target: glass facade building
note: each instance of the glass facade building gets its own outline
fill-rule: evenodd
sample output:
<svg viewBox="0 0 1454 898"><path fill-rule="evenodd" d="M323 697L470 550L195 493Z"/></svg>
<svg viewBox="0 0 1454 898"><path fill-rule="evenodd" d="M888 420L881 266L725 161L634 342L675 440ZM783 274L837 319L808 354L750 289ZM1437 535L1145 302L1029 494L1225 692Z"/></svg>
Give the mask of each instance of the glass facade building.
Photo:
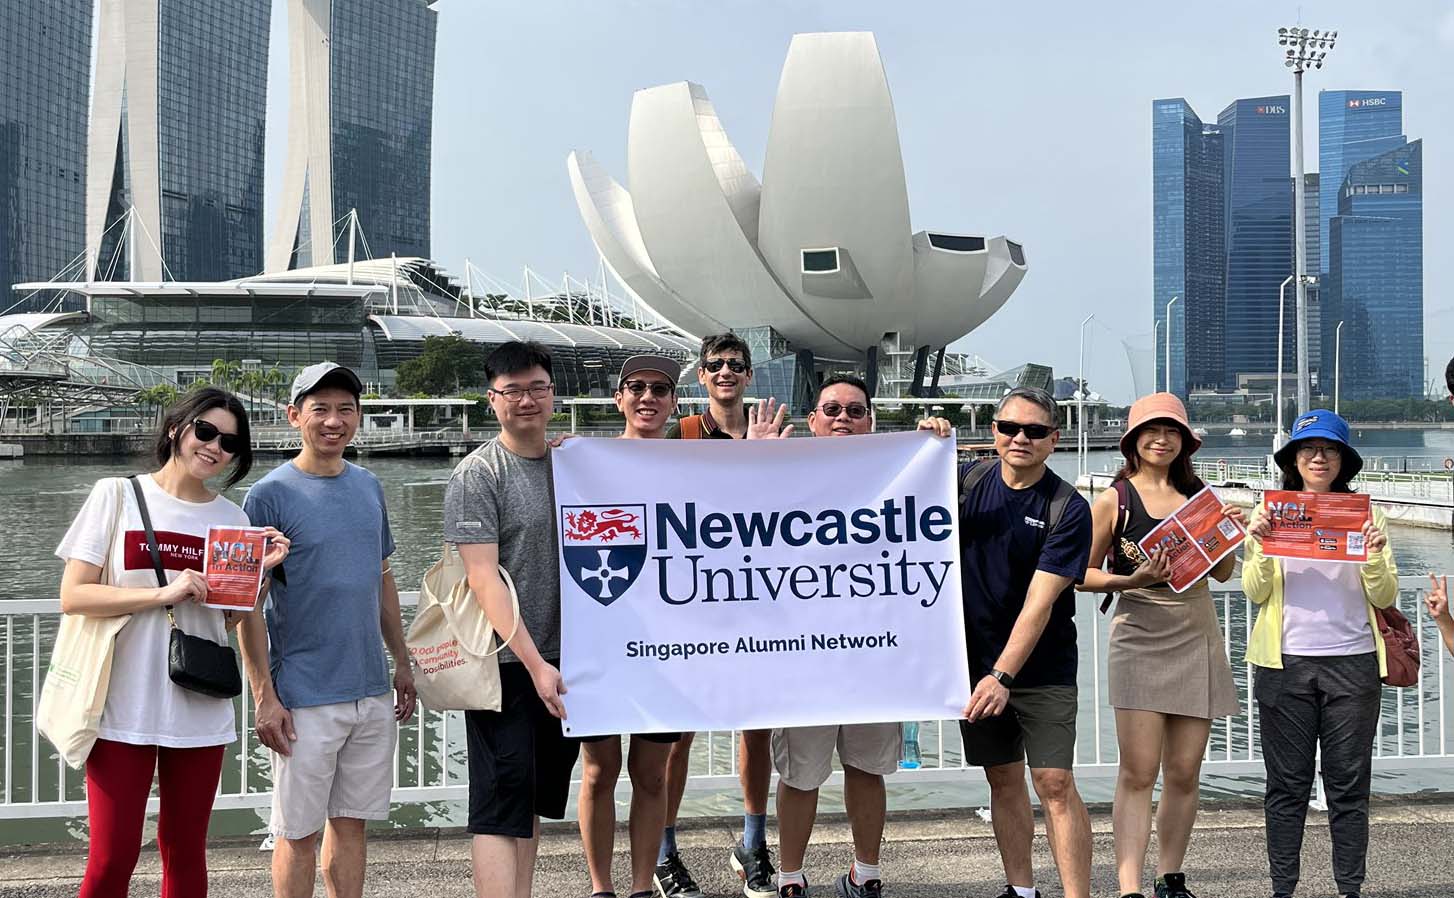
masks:
<svg viewBox="0 0 1454 898"><path fill-rule="evenodd" d="M87 110L89 97L93 0L17 0L0 4L0 140L0 313L37 310L52 298L47 294L26 299L10 292L15 283L50 280L83 253L85 238L85 189Z"/></svg>
<svg viewBox="0 0 1454 898"><path fill-rule="evenodd" d="M1405 143L1402 126L1402 96L1400 91L1324 90L1319 92L1319 171L1321 178L1318 215L1321 233L1328 234L1330 219L1339 212L1339 195L1344 179L1355 164L1382 154ZM1316 257L1309 250L1308 269L1328 273L1330 263L1328 246L1325 242Z"/></svg>
<svg viewBox="0 0 1454 898"><path fill-rule="evenodd" d="M96 103L92 121L92 179L105 179L92 201L104 193L104 206L92 205L98 221L91 227L97 277L121 280L221 281L259 273L263 266L263 193L267 71L271 0L124 0L107 6L98 40ZM131 272L118 221L133 205L138 211L138 271ZM132 134L143 121L157 133ZM159 242L160 258L156 260L152 242Z"/></svg>
<svg viewBox="0 0 1454 898"><path fill-rule="evenodd" d="M332 13L330 105L331 110L333 205L335 219L355 208L375 259L396 255L430 258L430 171L432 136L434 68L437 14L424 0L335 0Z"/></svg>
<svg viewBox="0 0 1454 898"><path fill-rule="evenodd" d="M1225 264L1224 228L1224 147L1221 129L1205 125L1183 98L1153 100L1152 135L1153 163L1153 314L1155 338L1155 382L1158 389L1169 390L1185 399L1190 389L1218 386L1224 379L1224 330L1223 280ZM1168 345L1171 353L1170 384L1166 383ZM1167 322L1168 306L1174 296L1178 301L1170 307L1171 321Z"/></svg>
<svg viewBox="0 0 1454 898"><path fill-rule="evenodd" d="M1273 373L1277 368L1277 347L1279 286L1293 271L1293 185L1290 176L1289 96L1282 95L1235 100L1220 113L1217 121L1223 133L1225 185L1225 331L1224 384L1235 384L1239 375ZM1284 361L1286 371L1295 368L1295 339L1294 288L1290 283L1287 290Z"/></svg>
<svg viewBox="0 0 1454 898"><path fill-rule="evenodd" d="M1338 193L1338 213L1331 218L1327 243L1330 267L1323 295L1323 359L1329 367L1335 363L1337 324L1343 322L1341 345L1341 396L1349 399L1398 398L1423 396L1423 388L1422 141L1415 141L1352 165ZM1334 374L1330 367L1324 373L1331 380Z"/></svg>

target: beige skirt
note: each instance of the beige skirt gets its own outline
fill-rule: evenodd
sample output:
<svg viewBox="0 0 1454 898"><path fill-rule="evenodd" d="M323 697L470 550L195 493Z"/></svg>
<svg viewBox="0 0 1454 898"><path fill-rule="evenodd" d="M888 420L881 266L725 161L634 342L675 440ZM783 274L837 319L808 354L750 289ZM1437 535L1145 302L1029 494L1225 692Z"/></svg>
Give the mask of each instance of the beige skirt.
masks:
<svg viewBox="0 0 1454 898"><path fill-rule="evenodd" d="M1139 710L1214 720L1239 713L1240 705L1210 590L1205 580L1178 596L1168 588L1131 590L1120 595L1110 631L1108 655L1110 705L1116 709Z"/></svg>

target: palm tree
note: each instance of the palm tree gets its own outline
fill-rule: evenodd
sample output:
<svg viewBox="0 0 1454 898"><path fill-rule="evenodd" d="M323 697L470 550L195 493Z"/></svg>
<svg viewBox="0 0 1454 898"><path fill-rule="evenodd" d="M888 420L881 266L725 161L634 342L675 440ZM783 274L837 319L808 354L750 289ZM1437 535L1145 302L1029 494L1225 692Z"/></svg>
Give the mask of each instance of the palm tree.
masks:
<svg viewBox="0 0 1454 898"><path fill-rule="evenodd" d="M242 372L240 363L221 359L213 360L210 380L212 384L218 387L229 390L233 389Z"/></svg>

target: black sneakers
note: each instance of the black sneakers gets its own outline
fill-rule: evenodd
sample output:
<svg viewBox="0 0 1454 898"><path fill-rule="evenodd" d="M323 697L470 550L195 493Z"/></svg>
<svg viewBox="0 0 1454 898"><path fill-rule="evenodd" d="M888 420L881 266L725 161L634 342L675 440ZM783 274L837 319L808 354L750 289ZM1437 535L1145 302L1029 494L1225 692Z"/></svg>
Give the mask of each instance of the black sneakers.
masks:
<svg viewBox="0 0 1454 898"><path fill-rule="evenodd" d="M703 898L703 894L693 879L677 852L668 853L665 862L655 867L654 880L655 887L662 898Z"/></svg>
<svg viewBox="0 0 1454 898"><path fill-rule="evenodd" d="M743 895L747 898L779 898L775 879L776 871L771 861L769 849L764 845L749 850L739 843L734 849L730 861L731 867L743 881Z"/></svg>
<svg viewBox="0 0 1454 898"><path fill-rule="evenodd" d="M778 898L807 898L808 894L806 884L791 883L780 886L777 892Z"/></svg>
<svg viewBox="0 0 1454 898"><path fill-rule="evenodd" d="M837 880L835 890L837 898L882 898L882 882L877 879L868 880L861 884L854 883L849 873L844 873Z"/></svg>
<svg viewBox="0 0 1454 898"><path fill-rule="evenodd" d="M1197 897L1186 888L1186 878L1184 873L1168 873L1156 879L1155 886L1155 898L1195 898Z"/></svg>

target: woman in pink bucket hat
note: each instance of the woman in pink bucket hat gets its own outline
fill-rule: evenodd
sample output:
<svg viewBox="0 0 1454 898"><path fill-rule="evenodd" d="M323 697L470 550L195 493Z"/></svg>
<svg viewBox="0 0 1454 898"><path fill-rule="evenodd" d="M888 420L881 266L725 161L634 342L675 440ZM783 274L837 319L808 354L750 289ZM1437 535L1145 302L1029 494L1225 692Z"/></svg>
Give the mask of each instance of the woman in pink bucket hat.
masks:
<svg viewBox="0 0 1454 898"><path fill-rule="evenodd" d="M1142 896L1141 885L1152 825L1152 795L1159 773L1162 777L1162 797L1155 817L1159 851L1155 883L1156 898L1190 897L1182 867L1198 809L1200 768L1213 720L1239 712L1239 702L1209 587L1205 579L1178 595L1166 583L1171 568L1160 553L1144 554L1137 543L1205 485L1193 472L1191 458L1201 445L1177 396L1162 392L1142 397L1133 404L1120 446L1125 461L1112 490L1106 490L1093 503L1092 565L1082 585L1086 591L1120 594L1109 636L1109 697L1116 714L1120 761L1113 816L1114 843L1120 889L1124 896ZM1223 582L1232 576L1236 557L1228 555L1209 574ZM1223 512L1240 520L1242 511L1227 505Z"/></svg>

